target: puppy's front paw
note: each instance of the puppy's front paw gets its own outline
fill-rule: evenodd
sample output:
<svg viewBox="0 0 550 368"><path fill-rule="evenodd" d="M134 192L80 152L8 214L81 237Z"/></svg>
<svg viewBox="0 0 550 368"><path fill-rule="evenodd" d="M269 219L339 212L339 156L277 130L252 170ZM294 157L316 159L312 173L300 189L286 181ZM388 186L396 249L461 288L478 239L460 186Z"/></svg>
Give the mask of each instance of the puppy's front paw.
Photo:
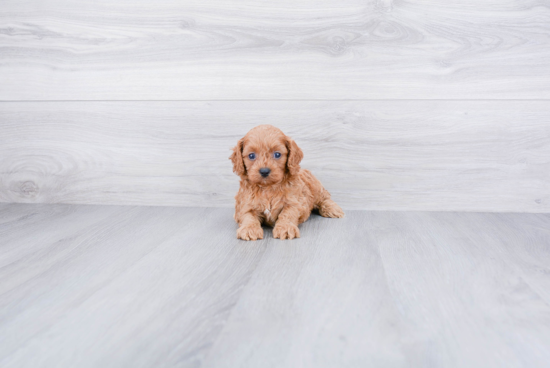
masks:
<svg viewBox="0 0 550 368"><path fill-rule="evenodd" d="M238 239L247 240L254 240L263 239L263 229L259 226L241 226L237 231L237 237Z"/></svg>
<svg viewBox="0 0 550 368"><path fill-rule="evenodd" d="M327 200L321 205L319 209L319 213L324 217L333 218L342 218L344 217L344 213L342 209L333 201L331 200Z"/></svg>
<svg viewBox="0 0 550 368"><path fill-rule="evenodd" d="M291 223L283 223L281 224L277 223L274 228L273 231L273 236L274 238L287 239L299 238L300 234L299 230L297 226Z"/></svg>

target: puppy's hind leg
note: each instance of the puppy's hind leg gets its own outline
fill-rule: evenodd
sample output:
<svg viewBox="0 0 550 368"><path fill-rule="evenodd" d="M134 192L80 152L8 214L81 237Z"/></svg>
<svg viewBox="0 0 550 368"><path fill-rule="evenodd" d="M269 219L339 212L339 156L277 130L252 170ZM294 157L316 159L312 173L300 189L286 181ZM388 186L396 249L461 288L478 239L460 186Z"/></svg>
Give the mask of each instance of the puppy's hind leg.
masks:
<svg viewBox="0 0 550 368"><path fill-rule="evenodd" d="M314 204L313 208L318 210L321 216L331 218L343 218L344 214L343 210L332 200L329 192L325 189L317 178L308 170L304 169L302 172L302 179L306 182L310 189L313 196L313 200Z"/></svg>
<svg viewBox="0 0 550 368"><path fill-rule="evenodd" d="M331 218L344 218L344 213L340 206L335 203L329 196L329 197L320 201L317 205L318 210L321 216Z"/></svg>

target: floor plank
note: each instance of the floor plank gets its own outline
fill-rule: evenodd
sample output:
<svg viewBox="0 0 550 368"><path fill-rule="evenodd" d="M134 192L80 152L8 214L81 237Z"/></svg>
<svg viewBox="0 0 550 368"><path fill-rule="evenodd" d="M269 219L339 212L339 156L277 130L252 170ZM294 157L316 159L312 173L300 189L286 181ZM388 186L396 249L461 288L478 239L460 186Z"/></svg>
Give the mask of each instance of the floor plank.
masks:
<svg viewBox="0 0 550 368"><path fill-rule="evenodd" d="M403 327L403 345L410 355L410 361L417 366L449 366L480 367L544 367L550 356L548 342L550 338L550 305L528 284L523 276L524 267L515 261L506 246L509 233L502 231L503 217L506 222L519 220L528 223L540 223L540 218L533 214L518 215L447 213L385 213L373 219L373 235L379 244L389 287L402 317ZM515 249L529 250L530 239L520 232L512 245ZM539 247L549 247L550 237L540 238Z"/></svg>
<svg viewBox="0 0 550 368"><path fill-rule="evenodd" d="M249 129L263 123L275 125L296 140L305 153L302 166L312 171L332 194L336 201L346 209L532 212L550 212L550 104L543 101L269 101L135 102L0 102L0 202L202 206L232 207L239 182L228 159L230 150Z"/></svg>
<svg viewBox="0 0 550 368"><path fill-rule="evenodd" d="M315 219L304 224L301 231L302 238L291 242L276 242L271 244L233 311L230 318L203 366L208 367L365 367L406 366L406 357L400 348L402 322L389 290L377 243L372 241L368 235L372 220L372 213L350 212L345 220Z"/></svg>
<svg viewBox="0 0 550 368"><path fill-rule="evenodd" d="M153 3L132 0L116 1L100 0L84 4L77 0L20 1L4 0L0 17L0 100L111 100L310 99L542 99L550 99L550 39L550 9L545 1L452 1L332 0L320 2L312 0L261 2L246 0L225 1L217 0L186 1L160 0Z"/></svg>
<svg viewBox="0 0 550 368"><path fill-rule="evenodd" d="M231 308L264 250L266 242L241 244L234 236L226 237L227 232L235 232L230 210L161 208L147 207L113 207L99 207L112 215L54 244L43 243L43 249L24 258L25 267L19 267L16 278L8 277L13 271L8 267L0 268L1 295L0 338L3 342L0 351L0 365L7 367L94 366L154 366L169 359L176 359L178 365L193 366L214 340ZM70 220L58 215L57 234L71 234L72 224L81 221L87 212L97 212L97 206L84 206ZM35 232L19 235L28 241L34 241ZM40 212L44 207L31 205L28 213ZM217 224L218 233L207 231L212 224Z"/></svg>
<svg viewBox="0 0 550 368"><path fill-rule="evenodd" d="M550 281L550 214L435 212L392 212L348 211L345 219L325 219L315 215L301 226L302 238L291 241L274 240L269 228L263 241L246 242L235 239L236 226L230 209L69 205L0 204L0 366L11 367L175 366L182 367L332 367L336 366L449 367L544 367L550 358L550 305L547 292Z"/></svg>

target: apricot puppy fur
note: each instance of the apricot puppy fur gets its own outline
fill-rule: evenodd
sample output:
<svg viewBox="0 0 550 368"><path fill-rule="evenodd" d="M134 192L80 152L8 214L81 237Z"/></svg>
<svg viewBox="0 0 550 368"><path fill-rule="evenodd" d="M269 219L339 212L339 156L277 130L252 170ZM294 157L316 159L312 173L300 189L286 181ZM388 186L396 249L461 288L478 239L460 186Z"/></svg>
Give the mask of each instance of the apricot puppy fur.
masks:
<svg viewBox="0 0 550 368"><path fill-rule="evenodd" d="M262 223L273 226L273 238L290 239L301 237L297 226L308 219L313 209L317 209L323 217L344 218L344 212L331 198L330 194L310 171L299 167L304 154L294 141L279 129L270 125L261 125L252 129L238 142L229 158L233 164L233 171L240 176L240 188L236 197L235 219L238 224L237 238L245 240L263 239Z"/></svg>

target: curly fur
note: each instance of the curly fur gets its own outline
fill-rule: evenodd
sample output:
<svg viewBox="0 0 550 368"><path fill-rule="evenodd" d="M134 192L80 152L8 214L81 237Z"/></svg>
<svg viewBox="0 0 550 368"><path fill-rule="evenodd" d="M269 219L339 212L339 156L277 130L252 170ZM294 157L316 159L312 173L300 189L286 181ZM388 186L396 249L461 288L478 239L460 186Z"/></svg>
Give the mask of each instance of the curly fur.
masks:
<svg viewBox="0 0 550 368"><path fill-rule="evenodd" d="M234 218L238 224L237 237L244 240L255 240L263 238L262 224L274 226L273 237L283 239L291 239L300 237L298 225L306 221L309 217L313 209L317 209L322 216L327 217L339 218L344 217L343 211L331 198L330 194L313 175L309 170L299 168L303 156L303 152L294 141L277 128L270 125L260 125L249 131L237 144L234 148L230 158L233 163L233 171L240 176L240 188L236 196L236 205ZM271 171L268 177L261 177L260 168L269 168ZM257 157L253 160L249 159L248 155L253 152ZM276 151L282 154L278 159L273 156Z"/></svg>

